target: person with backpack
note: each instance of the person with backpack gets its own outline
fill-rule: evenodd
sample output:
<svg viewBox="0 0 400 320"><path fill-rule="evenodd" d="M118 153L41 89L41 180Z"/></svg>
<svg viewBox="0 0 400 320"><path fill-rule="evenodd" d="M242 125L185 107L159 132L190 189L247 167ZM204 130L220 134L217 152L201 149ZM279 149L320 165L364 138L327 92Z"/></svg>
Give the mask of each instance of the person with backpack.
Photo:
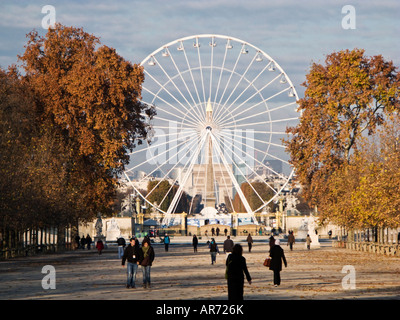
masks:
<svg viewBox="0 0 400 320"><path fill-rule="evenodd" d="M165 251L168 252L170 242L170 238L166 232L164 239L164 243Z"/></svg>

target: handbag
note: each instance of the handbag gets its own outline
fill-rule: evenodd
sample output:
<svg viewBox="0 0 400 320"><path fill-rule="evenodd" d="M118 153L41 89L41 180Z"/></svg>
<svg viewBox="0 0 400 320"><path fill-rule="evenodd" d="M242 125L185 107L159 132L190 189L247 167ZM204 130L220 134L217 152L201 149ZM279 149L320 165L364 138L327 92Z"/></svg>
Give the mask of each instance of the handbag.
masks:
<svg viewBox="0 0 400 320"><path fill-rule="evenodd" d="M263 265L266 267L270 267L271 258L269 257L267 257L264 262Z"/></svg>

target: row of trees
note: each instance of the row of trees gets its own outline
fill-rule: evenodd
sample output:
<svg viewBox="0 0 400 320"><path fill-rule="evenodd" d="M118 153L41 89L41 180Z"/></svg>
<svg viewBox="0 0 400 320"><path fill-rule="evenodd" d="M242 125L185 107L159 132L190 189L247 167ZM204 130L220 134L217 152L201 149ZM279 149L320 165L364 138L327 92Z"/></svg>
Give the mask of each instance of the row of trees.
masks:
<svg viewBox="0 0 400 320"><path fill-rule="evenodd" d="M0 70L0 217L0 232L4 233L8 230L23 230L27 228L44 228L48 226L76 224L78 220L90 221L100 213L110 215L115 198L118 176L129 162L129 152L146 138L150 127L144 115L151 119L155 113L154 109L139 101L144 74L142 68L123 59L114 49L101 44L98 38L79 29L58 24L54 29L49 29L44 38L34 31L28 34L24 54L18 57L22 65L9 67L7 71Z"/></svg>
<svg viewBox="0 0 400 320"><path fill-rule="evenodd" d="M366 57L364 50L355 49L332 53L326 57L325 65L313 63L304 83L306 89L304 98L299 100L299 108L302 113L299 125L286 129L291 138L284 141L291 156L291 163L295 168L298 180L304 187L304 196L311 206L317 206L323 220L332 222L349 229L359 228L398 227L400 222L400 154L399 150L400 108L400 74L392 62L384 60L382 56Z"/></svg>

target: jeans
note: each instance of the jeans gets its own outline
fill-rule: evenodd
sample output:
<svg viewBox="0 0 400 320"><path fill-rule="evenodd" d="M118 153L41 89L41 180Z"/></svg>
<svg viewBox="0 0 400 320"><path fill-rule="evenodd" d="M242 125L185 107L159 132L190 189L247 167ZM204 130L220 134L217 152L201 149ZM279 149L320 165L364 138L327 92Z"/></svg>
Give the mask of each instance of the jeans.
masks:
<svg viewBox="0 0 400 320"><path fill-rule="evenodd" d="M135 263L127 262L127 285L132 286L130 287L135 287L135 280L138 267L137 263Z"/></svg>
<svg viewBox="0 0 400 320"><path fill-rule="evenodd" d="M216 258L217 252L211 252L211 261L213 265L214 263L215 261L216 263Z"/></svg>
<svg viewBox="0 0 400 320"><path fill-rule="evenodd" d="M118 246L118 257L120 260L123 256L124 252L124 247L122 246Z"/></svg>
<svg viewBox="0 0 400 320"><path fill-rule="evenodd" d="M146 285L148 282L149 286L151 281L150 277L150 274L151 266L142 266L143 280L143 285Z"/></svg>

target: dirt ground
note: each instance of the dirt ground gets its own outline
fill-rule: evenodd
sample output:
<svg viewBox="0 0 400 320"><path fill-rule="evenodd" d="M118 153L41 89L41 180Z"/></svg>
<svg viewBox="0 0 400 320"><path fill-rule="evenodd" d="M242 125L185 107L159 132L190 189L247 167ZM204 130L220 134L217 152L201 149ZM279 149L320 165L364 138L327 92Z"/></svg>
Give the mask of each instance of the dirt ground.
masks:
<svg viewBox="0 0 400 320"><path fill-rule="evenodd" d="M194 254L190 237L173 238L169 252L165 252L162 244L153 244L156 257L151 270L152 289L142 289L142 275L140 267L136 278L137 289L129 289L125 288L126 278L126 267L122 267L117 255L117 248L110 246L99 256L96 250L79 250L58 254L41 255L24 258L16 258L0 262L0 300L9 300L150 300L227 300L227 285L224 277L226 256L221 248L225 237L216 238L222 254L217 256L217 263L212 266L209 251L204 239L200 241L198 252ZM245 300L264 300L277 299L281 300L370 299L400 299L400 257L393 257L346 250L332 247L329 241L321 242L321 247L309 251L304 248L304 243L296 243L292 252L283 241L282 245L289 265L281 271L282 284L278 287L272 287L272 272L262 265L268 249L268 238L256 238L250 254L244 237L233 238L235 243L242 243L249 271L253 280L251 285L245 282L244 295ZM45 265L54 266L56 273L56 289L46 289L42 288L42 279L47 275L41 271ZM348 275L343 269L344 266L353 266L355 273L355 286L349 288Z"/></svg>

